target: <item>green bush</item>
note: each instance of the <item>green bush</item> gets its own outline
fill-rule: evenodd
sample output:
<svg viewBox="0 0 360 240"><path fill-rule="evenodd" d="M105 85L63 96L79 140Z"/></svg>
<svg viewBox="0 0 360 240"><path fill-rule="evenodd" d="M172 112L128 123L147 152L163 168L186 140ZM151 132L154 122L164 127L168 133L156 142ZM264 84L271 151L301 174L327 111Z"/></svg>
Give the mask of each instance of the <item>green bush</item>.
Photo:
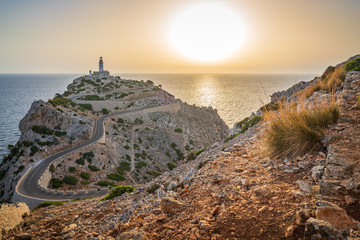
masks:
<svg viewBox="0 0 360 240"><path fill-rule="evenodd" d="M147 165L147 163L143 161L136 163L135 168L137 169L141 169L142 167L146 167Z"/></svg>
<svg viewBox="0 0 360 240"><path fill-rule="evenodd" d="M71 185L76 185L78 181L78 179L76 177L72 176L66 176L63 178L63 182L66 184Z"/></svg>
<svg viewBox="0 0 360 240"><path fill-rule="evenodd" d="M170 162L167 164L170 170L174 170L172 169L176 168L176 164L175 164L171 162Z"/></svg>
<svg viewBox="0 0 360 240"><path fill-rule="evenodd" d="M54 132L55 131L44 126L38 126L34 125L36 126L32 126L31 130L32 128L32 132L33 131L39 134L44 135L52 135Z"/></svg>
<svg viewBox="0 0 360 240"><path fill-rule="evenodd" d="M180 128L175 128L175 130L174 131L178 133L183 133L182 129Z"/></svg>
<svg viewBox="0 0 360 240"><path fill-rule="evenodd" d="M57 188L58 188L62 187L63 183L64 182L60 179L56 178L53 178L51 179L52 187Z"/></svg>
<svg viewBox="0 0 360 240"><path fill-rule="evenodd" d="M131 149L130 148L130 146L127 145L123 147L126 149L127 150Z"/></svg>
<svg viewBox="0 0 360 240"><path fill-rule="evenodd" d="M82 158L86 159L91 165L92 162L93 157L94 159L94 154L91 150L90 152L87 152L82 154Z"/></svg>
<svg viewBox="0 0 360 240"><path fill-rule="evenodd" d="M126 178L121 175L116 173L110 173L112 174L108 174L107 177L112 180L119 181L124 181L125 179Z"/></svg>
<svg viewBox="0 0 360 240"><path fill-rule="evenodd" d="M120 162L118 169L117 167L117 172L120 174L124 174L125 171L130 171L131 169L130 163L125 161L121 161L123 162Z"/></svg>
<svg viewBox="0 0 360 240"><path fill-rule="evenodd" d="M50 173L51 172L54 172L55 171L55 167L54 164L51 164L49 168Z"/></svg>
<svg viewBox="0 0 360 240"><path fill-rule="evenodd" d="M104 108L100 111L105 115L109 114L109 113L108 109Z"/></svg>
<svg viewBox="0 0 360 240"><path fill-rule="evenodd" d="M87 180L90 179L90 174L86 172L81 172L80 176L85 179Z"/></svg>
<svg viewBox="0 0 360 240"><path fill-rule="evenodd" d="M360 71L360 58L358 58L353 60L352 60L348 62L345 64L345 68L347 72L352 71Z"/></svg>
<svg viewBox="0 0 360 240"><path fill-rule="evenodd" d="M50 206L60 206L64 204L64 202L43 202L41 203L36 207L33 209L38 209Z"/></svg>
<svg viewBox="0 0 360 240"><path fill-rule="evenodd" d="M55 131L55 135L59 137L66 136L67 134L67 132L65 131Z"/></svg>
<svg viewBox="0 0 360 240"><path fill-rule="evenodd" d="M85 160L82 158L78 158L80 159L76 159L75 162L80 165L85 165Z"/></svg>
<svg viewBox="0 0 360 240"><path fill-rule="evenodd" d="M57 94L56 95L52 100L50 99L48 100L48 104L49 103L55 107L58 107L56 106L60 105L67 108L69 107L69 105L73 107L76 105L71 99L62 97L61 95Z"/></svg>
<svg viewBox="0 0 360 240"><path fill-rule="evenodd" d="M103 181L99 181L97 184L100 186L114 186L116 185L112 182L101 180Z"/></svg>
<svg viewBox="0 0 360 240"><path fill-rule="evenodd" d="M38 153L39 149L36 145L32 145L30 148L30 152L31 150L30 155L31 156L33 156L37 151Z"/></svg>
<svg viewBox="0 0 360 240"><path fill-rule="evenodd" d="M127 186L118 186L114 188L111 193L102 198L101 200L109 200L122 195L122 194L127 193L133 192L136 188L137 187Z"/></svg>
<svg viewBox="0 0 360 240"><path fill-rule="evenodd" d="M230 136L225 139L224 142L227 142L231 140L237 136L244 133L245 131L254 126L264 118L260 116L255 116L251 118L246 118L238 123L236 124L237 128L240 128L240 131L236 134Z"/></svg>
<svg viewBox="0 0 360 240"><path fill-rule="evenodd" d="M83 185L86 185L91 184L89 182L85 180L81 180L81 182L79 182Z"/></svg>
<svg viewBox="0 0 360 240"><path fill-rule="evenodd" d="M93 165L90 165L89 163L88 167L91 171L96 172L94 171L98 171L101 170L97 167Z"/></svg>
<svg viewBox="0 0 360 240"><path fill-rule="evenodd" d="M75 172L76 170L77 169L73 166L72 166L70 167L69 168L69 172Z"/></svg>

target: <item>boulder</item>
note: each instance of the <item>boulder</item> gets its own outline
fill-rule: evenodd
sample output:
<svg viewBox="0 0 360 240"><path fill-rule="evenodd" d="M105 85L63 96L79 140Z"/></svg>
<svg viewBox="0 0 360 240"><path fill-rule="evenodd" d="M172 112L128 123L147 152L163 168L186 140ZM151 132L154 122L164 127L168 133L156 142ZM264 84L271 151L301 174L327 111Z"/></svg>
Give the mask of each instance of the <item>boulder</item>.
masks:
<svg viewBox="0 0 360 240"><path fill-rule="evenodd" d="M320 240L325 239L338 240L342 240L346 239L340 231L335 228L329 223L319 219L311 218L307 220L305 230L304 236L304 240Z"/></svg>
<svg viewBox="0 0 360 240"><path fill-rule="evenodd" d="M168 197L163 197L165 198L162 198L160 203L160 207L163 213L173 213L179 211L179 210L183 205L182 203L172 198Z"/></svg>
<svg viewBox="0 0 360 240"><path fill-rule="evenodd" d="M325 201L317 201L316 206L316 217L317 219L325 221L329 223L333 226L338 229L342 229L357 228L358 223L354 220L351 219L348 215L346 211L334 203Z"/></svg>

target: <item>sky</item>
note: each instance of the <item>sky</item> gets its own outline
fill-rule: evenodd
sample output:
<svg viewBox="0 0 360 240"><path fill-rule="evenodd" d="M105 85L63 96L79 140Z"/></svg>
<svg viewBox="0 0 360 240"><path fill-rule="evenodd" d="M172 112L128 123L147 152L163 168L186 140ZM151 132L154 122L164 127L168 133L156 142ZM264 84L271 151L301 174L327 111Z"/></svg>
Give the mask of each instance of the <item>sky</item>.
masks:
<svg viewBox="0 0 360 240"><path fill-rule="evenodd" d="M318 0L314 1L294 0L223 0L219 1L191 0L64 0L0 0L0 73L85 73L91 69L96 71L99 57L104 57L104 68L114 73L271 73L320 74L327 66L336 64L360 53L360 13L360 0ZM207 4L219 4L219 15L209 12L220 20L227 19L232 23L221 25L231 31L223 38L217 39L219 28L212 28L214 22L200 12L194 16L187 14L195 6L200 6L200 10ZM219 46L206 45L203 51L198 53L192 47L201 48L203 44L191 46L208 26L195 28L200 19L205 26L208 22L211 36L205 35L205 39L214 39ZM225 58L210 61L193 59L188 55L194 52L204 58L215 49L220 51L231 44L235 46ZM176 24L186 20L195 26ZM236 22L226 17L234 15ZM169 36L175 31L176 40Z"/></svg>

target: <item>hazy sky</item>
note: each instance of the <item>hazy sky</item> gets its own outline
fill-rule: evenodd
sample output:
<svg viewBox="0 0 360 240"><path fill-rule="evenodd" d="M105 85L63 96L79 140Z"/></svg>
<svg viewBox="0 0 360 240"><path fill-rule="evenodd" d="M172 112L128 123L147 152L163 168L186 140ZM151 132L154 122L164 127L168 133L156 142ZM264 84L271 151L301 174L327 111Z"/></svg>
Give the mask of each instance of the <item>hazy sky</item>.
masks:
<svg viewBox="0 0 360 240"><path fill-rule="evenodd" d="M360 0L354 0L228 0L215 1L179 0L64 0L0 0L0 73L85 73L91 69L96 70L99 56L103 56L105 69L115 73L163 73L171 72L208 73L320 73L329 65L336 64L360 52ZM168 38L176 18L193 5L205 2L220 2L237 16L245 28L241 30L235 28L245 39L238 50L228 58L214 62L195 61L180 55Z"/></svg>

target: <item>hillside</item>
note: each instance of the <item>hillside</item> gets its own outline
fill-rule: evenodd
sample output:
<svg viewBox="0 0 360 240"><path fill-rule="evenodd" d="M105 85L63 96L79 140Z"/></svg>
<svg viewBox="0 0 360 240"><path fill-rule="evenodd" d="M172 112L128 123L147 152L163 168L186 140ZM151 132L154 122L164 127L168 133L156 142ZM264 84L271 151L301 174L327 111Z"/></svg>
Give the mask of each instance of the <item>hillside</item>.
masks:
<svg viewBox="0 0 360 240"><path fill-rule="evenodd" d="M46 102L40 100L33 103L29 111L19 124L21 135L18 143L14 146L9 146L11 153L5 158L0 167L0 201L10 201L14 191L15 186L20 178L30 168L37 165L42 158L89 141L94 133L95 123L103 116L111 114L104 122L105 136L99 141L59 158L48 167L39 183L45 190L51 189L57 191L95 190L109 186L145 183L186 161L186 157L191 153L210 147L214 142L221 141L228 133L228 127L220 118L215 109L192 106L182 102L151 82L124 80L119 77L114 77L109 75L101 78L96 76L83 76L74 80L62 95L58 94Z"/></svg>
<svg viewBox="0 0 360 240"><path fill-rule="evenodd" d="M95 198L56 204L50 203L32 211L30 215L24 218L24 222L12 230L5 232L5 239L27 238L44 239L208 239L360 239L360 150L358 149L360 132L360 70L360 55L335 67L329 67L324 74L308 83L302 83L286 91L274 94L271 102L258 111L257 114L239 122L232 130L232 135L214 144L197 148L207 147L205 151L189 154L188 162L183 162L171 171L164 172L149 182L139 185L136 189L120 187L115 189L118 193L105 199ZM274 128L276 121L293 120L294 116L297 123L308 122L310 126L299 124L295 126L291 136L284 141L278 137L271 139L271 131L282 131ZM166 120L156 120L164 126L178 127L177 122L165 113ZM341 115L321 115L332 103ZM293 146L288 144L298 141L302 142L307 136L311 141L306 148L300 145ZM116 120L109 120L107 131L110 136L115 132L110 128ZM184 122L181 128L184 134L190 128ZM93 149L94 154L101 155L101 146ZM320 121L325 127L317 128L316 120ZM144 124L150 124L147 119L143 118ZM170 118L174 124L166 125ZM286 116L288 105L291 113ZM297 115L300 111L308 115ZM297 138L298 129L302 135ZM279 141L274 145L274 139Z"/></svg>

